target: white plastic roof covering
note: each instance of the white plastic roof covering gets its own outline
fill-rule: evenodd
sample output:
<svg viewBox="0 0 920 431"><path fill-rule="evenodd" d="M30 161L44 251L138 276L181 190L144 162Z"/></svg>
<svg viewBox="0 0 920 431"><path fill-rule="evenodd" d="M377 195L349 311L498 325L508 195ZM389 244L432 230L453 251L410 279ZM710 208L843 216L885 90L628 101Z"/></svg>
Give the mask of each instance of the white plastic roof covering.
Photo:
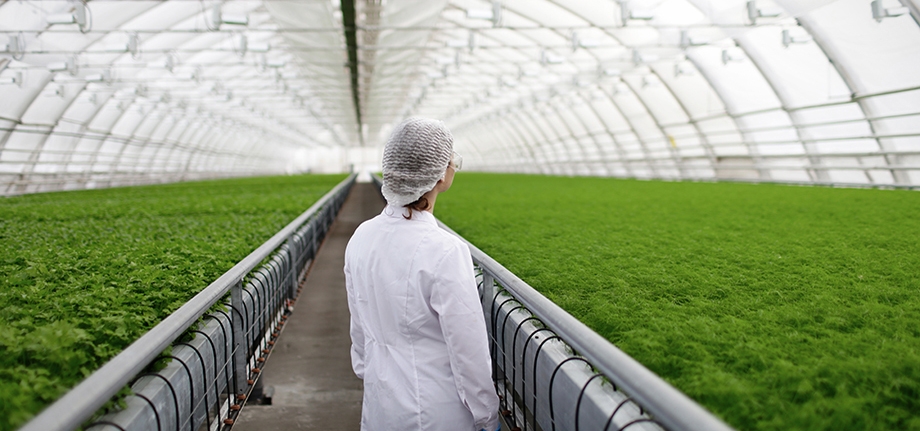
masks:
<svg viewBox="0 0 920 431"><path fill-rule="evenodd" d="M342 171L376 157L392 125L411 114L444 119L453 131L467 170L680 179L731 179L914 187L920 185L920 19L917 0L501 0L356 0L358 111L355 107L340 0L191 1L8 1L0 1L0 193L5 194L198 178L304 171Z"/></svg>

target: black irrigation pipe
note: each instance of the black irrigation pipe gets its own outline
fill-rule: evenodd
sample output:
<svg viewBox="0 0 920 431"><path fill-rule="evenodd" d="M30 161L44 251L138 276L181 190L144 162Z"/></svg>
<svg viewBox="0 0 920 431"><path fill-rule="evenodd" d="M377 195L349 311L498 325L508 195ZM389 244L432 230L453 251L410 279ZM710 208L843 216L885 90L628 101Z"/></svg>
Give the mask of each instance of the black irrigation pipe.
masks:
<svg viewBox="0 0 920 431"><path fill-rule="evenodd" d="M575 411L575 431L579 431L580 429L579 425L580 413L580 409L582 402L583 397L588 387L593 380L600 377L603 377L603 374L595 373L586 381L581 390L577 399Z"/></svg>
<svg viewBox="0 0 920 431"><path fill-rule="evenodd" d="M537 362L535 357L534 363L532 367L533 383L533 408L530 410L536 424L536 412L535 414L537 400L536 383L536 370ZM531 341L538 334L545 331L548 332L552 332L546 328L538 328L529 335L522 349L522 363L526 356L527 348ZM526 393L526 379L522 377L522 391L521 389L523 407L525 411L527 409L525 393ZM524 431L527 431L527 422L525 419L524 424ZM526 373L526 368L523 372Z"/></svg>
<svg viewBox="0 0 920 431"><path fill-rule="evenodd" d="M184 342L175 344L178 345L183 345L189 347L194 351L200 362L202 367L202 383L204 395L205 415L208 426L210 430L210 423L209 410L210 404L208 401L208 388L206 364L203 357L198 349L194 346ZM194 419L194 413L201 404L200 402L194 404L194 408L190 413L192 419ZM192 388L194 385L194 381L192 381ZM194 420L191 422L194 423Z"/></svg>
<svg viewBox="0 0 920 431"><path fill-rule="evenodd" d="M619 431L622 431L631 426L635 424L642 423L653 423L657 425L661 426L661 424L655 420L650 418L641 418L634 420L624 425L623 427L619 428Z"/></svg>
<svg viewBox="0 0 920 431"><path fill-rule="evenodd" d="M538 361L544 345L548 342L552 340L562 340L559 336L555 334L543 340L538 346L534 356L534 365L532 369L534 381L536 382L536 373ZM537 413L537 387L535 382L534 386L533 391L534 407L532 411L533 416L536 421Z"/></svg>
<svg viewBox="0 0 920 431"><path fill-rule="evenodd" d="M157 431L162 431L162 427L161 420L159 413L155 405L148 397L144 395L139 393L135 393L134 396L138 397L144 400L151 408L154 414L157 424Z"/></svg>
<svg viewBox="0 0 920 431"><path fill-rule="evenodd" d="M230 363L229 352L227 331L222 320L210 314L203 317L212 319L218 322L223 336L224 354L224 360L222 364L223 373L226 381L226 388L228 392L228 399L231 395L229 393L231 386L230 372L229 372L228 367ZM218 406L217 416L219 417L220 409L220 398L218 394L217 400ZM227 318L229 324L229 317L222 310L217 310ZM216 393L219 393L216 388L215 388Z"/></svg>
<svg viewBox="0 0 920 431"><path fill-rule="evenodd" d="M515 387L516 383L517 367L514 361L517 357L516 348L519 333L525 323L532 320L539 320L535 317L531 316L519 322L514 332L512 343L512 360L515 366L512 369L512 391ZM526 431L527 426L526 413L526 368L523 354L522 353L521 362L521 378L522 388L520 393L523 407L522 410L524 430Z"/></svg>
<svg viewBox="0 0 920 431"><path fill-rule="evenodd" d="M552 430L555 431L555 427L556 428L554 411L553 394L554 381L557 374L563 365L571 361L579 360L585 363L590 367L592 365L587 360L581 357L569 357L558 364L555 368L552 374L549 382L548 397Z"/></svg>
<svg viewBox="0 0 920 431"><path fill-rule="evenodd" d="M173 355L163 355L158 360L168 358L177 361L181 364L187 375L189 379L189 391L190 395L189 412L190 418L188 421L191 427L191 431L194 431L194 421L190 419L193 418L193 414L195 407L194 380L191 372L188 366L184 361L177 357ZM180 411L179 413L178 409L176 413L178 418ZM177 426L177 430L179 429Z"/></svg>
<svg viewBox="0 0 920 431"><path fill-rule="evenodd" d="M603 429L606 431L612 422L614 417L621 407L623 407L626 403L631 402L638 406L631 398L627 397L617 405L612 412L609 417ZM641 406L640 409L641 412Z"/></svg>
<svg viewBox="0 0 920 431"><path fill-rule="evenodd" d="M501 332L502 358L502 363L505 376L508 372L507 368L506 343L505 338L506 332L505 328L508 320L514 311L525 308L522 305L518 305L507 311L504 319L503 320ZM516 425L517 420L514 411L516 407L516 403L514 401L514 383L512 379L510 391L511 398L510 398L511 412L511 419L512 425ZM512 352L511 362L512 376L513 376L516 367L515 363L514 352ZM506 397L509 391L507 379L504 379L505 383L504 386Z"/></svg>
<svg viewBox="0 0 920 431"><path fill-rule="evenodd" d="M102 425L106 425L115 427L119 429L121 431L127 431L123 427L118 424L115 423L110 421L100 421L92 423L92 426Z"/></svg>
<svg viewBox="0 0 920 431"><path fill-rule="evenodd" d="M501 350L502 366L503 374L504 376L505 364L505 358L504 345L499 345L496 332L497 332L497 313L492 313L491 319L492 333L492 340L495 347L493 355L494 364L493 371L494 377L493 381L498 381L498 372L497 367L499 350ZM507 400L504 396L502 399L502 410L507 411ZM512 297L502 302L498 307L499 311L507 302L514 301ZM507 385L503 384L505 396L507 394ZM493 303L493 309L494 307L494 301ZM512 401L511 400L513 406L513 399Z"/></svg>
<svg viewBox="0 0 920 431"><path fill-rule="evenodd" d="M226 386L229 402L232 406L233 397L237 392L236 379L230 377L231 371L234 367L235 363L234 355L232 354L236 348L236 335L232 328L232 320L226 312L222 310L215 310L226 318L231 327L229 332L230 334L230 346L224 349L225 353L224 371L227 381L227 386ZM223 334L226 338L226 333ZM222 328L223 330L223 324L221 324Z"/></svg>
<svg viewBox="0 0 920 431"><path fill-rule="evenodd" d="M161 379L165 382L171 393L175 410L175 415L176 423L175 430L180 430L179 408L179 404L177 394L174 387L169 380L165 377L158 373L146 373L138 377L143 377L148 376L153 377L157 377Z"/></svg>

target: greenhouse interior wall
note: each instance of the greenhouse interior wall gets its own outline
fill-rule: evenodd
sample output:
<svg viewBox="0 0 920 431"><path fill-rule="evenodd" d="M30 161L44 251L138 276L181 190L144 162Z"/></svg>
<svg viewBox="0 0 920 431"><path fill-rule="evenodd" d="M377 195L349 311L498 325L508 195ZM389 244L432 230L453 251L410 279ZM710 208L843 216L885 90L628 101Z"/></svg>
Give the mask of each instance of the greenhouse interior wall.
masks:
<svg viewBox="0 0 920 431"><path fill-rule="evenodd" d="M394 126L414 115L442 120L452 133L454 150L463 157L463 175L520 174L547 177L580 177L669 182L746 183L916 191L920 185L920 5L916 0L61 0L1 0L0 11L0 204L15 211L54 211L34 199L52 192L109 189L149 185L189 183L189 196L205 196L211 180L231 180L226 187L255 187L262 177L357 173L358 183L370 183L381 170L382 151ZM280 196L277 187L301 180L265 180L266 192ZM154 195L161 189L129 188L124 194ZM902 424L919 427L916 415ZM75 201L96 197L74 194ZM247 199L259 200L246 188Z"/></svg>

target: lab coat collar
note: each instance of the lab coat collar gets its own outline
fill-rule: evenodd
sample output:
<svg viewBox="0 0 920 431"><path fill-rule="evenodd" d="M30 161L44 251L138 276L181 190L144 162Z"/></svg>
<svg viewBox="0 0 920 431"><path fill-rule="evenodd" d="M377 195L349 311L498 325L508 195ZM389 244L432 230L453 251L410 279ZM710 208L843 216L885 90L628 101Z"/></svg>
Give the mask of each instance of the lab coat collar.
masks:
<svg viewBox="0 0 920 431"><path fill-rule="evenodd" d="M409 215L409 210L404 207L399 207L388 205L383 210L382 214L392 218L399 218L404 219L404 217ZM412 210L412 218L408 221L419 221L428 223L433 225L437 225L437 221L432 213L428 211L418 211Z"/></svg>

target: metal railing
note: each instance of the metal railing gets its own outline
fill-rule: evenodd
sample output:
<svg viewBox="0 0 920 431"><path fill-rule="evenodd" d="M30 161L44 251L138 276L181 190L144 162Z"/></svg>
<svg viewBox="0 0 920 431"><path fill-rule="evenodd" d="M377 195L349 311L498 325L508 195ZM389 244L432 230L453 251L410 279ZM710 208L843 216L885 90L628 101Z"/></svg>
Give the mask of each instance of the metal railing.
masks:
<svg viewBox="0 0 920 431"><path fill-rule="evenodd" d="M441 226L466 242L471 252L474 264L480 271L480 293L489 332L495 379L502 403L503 417L515 427L538 430L616 430L729 431L730 427L545 297L482 251L439 222Z"/></svg>
<svg viewBox="0 0 920 431"><path fill-rule="evenodd" d="M488 331L493 365L493 376L500 399L503 419L511 430L551 430L688 431L728 431L732 428L562 309L461 236L439 221L441 227L464 241L468 246L478 272L479 290ZM378 191L383 181L378 175L371 175Z"/></svg>
<svg viewBox="0 0 920 431"><path fill-rule="evenodd" d="M261 364L267 358L282 327L308 267L353 184L356 176L350 175L293 221L202 291L25 425L20 431L40 431L73 430L83 425L86 429L198 430L204 427L213 431L232 424L245 401L257 386ZM124 399L124 408L94 419L99 409L129 383L133 393ZM194 334L190 342L176 342L184 334ZM169 362L163 369L156 369L160 361ZM230 303L219 304L228 292Z"/></svg>

